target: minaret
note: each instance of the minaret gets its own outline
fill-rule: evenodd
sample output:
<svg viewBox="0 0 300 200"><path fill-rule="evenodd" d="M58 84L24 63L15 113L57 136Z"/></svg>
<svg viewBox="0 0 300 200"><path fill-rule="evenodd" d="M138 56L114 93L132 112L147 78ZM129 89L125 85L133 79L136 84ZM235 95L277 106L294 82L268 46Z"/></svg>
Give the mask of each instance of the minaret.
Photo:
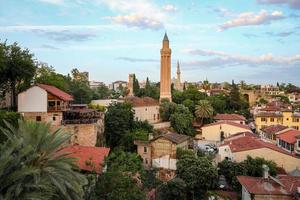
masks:
<svg viewBox="0 0 300 200"><path fill-rule="evenodd" d="M175 87L176 89L181 91L182 90L181 79L181 74L179 61L177 61L177 70L176 74L177 74L175 85Z"/></svg>
<svg viewBox="0 0 300 200"><path fill-rule="evenodd" d="M170 103L172 101L171 92L171 50L169 47L169 42L167 34L165 33L162 44L161 55L161 60L160 85L160 101L163 99L169 99Z"/></svg>

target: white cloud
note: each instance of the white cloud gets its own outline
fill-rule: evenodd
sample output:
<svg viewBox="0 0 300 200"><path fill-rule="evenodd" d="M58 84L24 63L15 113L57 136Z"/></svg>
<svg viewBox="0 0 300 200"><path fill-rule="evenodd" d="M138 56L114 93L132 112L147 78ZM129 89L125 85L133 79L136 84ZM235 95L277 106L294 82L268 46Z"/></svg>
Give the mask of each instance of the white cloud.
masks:
<svg viewBox="0 0 300 200"><path fill-rule="evenodd" d="M231 66L238 66L245 65L253 67L263 66L278 67L291 67L300 66L300 54L295 55L291 56L275 56L270 53L256 56L234 55L228 54L224 52L208 50L206 49L187 49L183 51L193 55L205 56L209 56L214 58L203 60L204 59L191 61L184 63L185 65L194 66L218 67Z"/></svg>
<svg viewBox="0 0 300 200"><path fill-rule="evenodd" d="M258 3L265 4L280 4L284 5L284 4L289 6L290 8L295 9L300 9L300 1L298 0L257 0Z"/></svg>
<svg viewBox="0 0 300 200"><path fill-rule="evenodd" d="M44 3L52 4L57 5L62 5L64 2L64 0L38 0Z"/></svg>
<svg viewBox="0 0 300 200"><path fill-rule="evenodd" d="M168 4L164 6L163 9L164 11L169 12L173 12L177 11L177 9L174 5L170 4Z"/></svg>
<svg viewBox="0 0 300 200"><path fill-rule="evenodd" d="M283 13L279 11L274 11L271 13L268 12L264 10L263 10L256 14L252 12L250 12L240 13L237 18L230 20L219 26L219 30L222 31L223 31L230 28L244 26L251 26L255 25L268 24L272 22L273 21L283 19L284 17Z"/></svg>
<svg viewBox="0 0 300 200"><path fill-rule="evenodd" d="M132 14L128 15L123 15L111 17L106 17L114 22L120 24L125 25L129 27L147 28L152 29L160 29L164 27L163 23L160 21L156 19L151 17L147 17L143 15L137 14Z"/></svg>
<svg viewBox="0 0 300 200"><path fill-rule="evenodd" d="M121 24L132 27L155 29L163 28L164 26L163 20L165 19L165 16L161 9L154 4L149 1L145 0L98 0L99 3L106 5L113 11L118 13L118 16L113 16L105 17L115 23Z"/></svg>

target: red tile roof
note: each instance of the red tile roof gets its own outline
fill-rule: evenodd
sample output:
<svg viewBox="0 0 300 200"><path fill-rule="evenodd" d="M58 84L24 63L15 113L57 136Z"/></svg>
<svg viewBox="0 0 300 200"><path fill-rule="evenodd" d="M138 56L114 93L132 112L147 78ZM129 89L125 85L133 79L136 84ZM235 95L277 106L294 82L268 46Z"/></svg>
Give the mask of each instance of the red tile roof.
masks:
<svg viewBox="0 0 300 200"><path fill-rule="evenodd" d="M245 129L250 130L249 126L240 124L238 123L233 122L229 121L219 121L217 122L208 124L202 127L203 128L212 126L221 125L228 125L235 126L240 128L244 128Z"/></svg>
<svg viewBox="0 0 300 200"><path fill-rule="evenodd" d="M283 125L278 124L276 125L271 125L266 127L262 129L261 130L265 133L270 134L274 134L278 132L288 128L287 126L283 126Z"/></svg>
<svg viewBox="0 0 300 200"><path fill-rule="evenodd" d="M83 146L75 145L62 149L61 152L66 153L71 153L67 156L74 158L78 158L79 159L77 163L80 169L87 171L94 171L98 173L102 173L102 165L104 162L105 157L107 157L110 151L110 149L109 148L101 147L95 147Z"/></svg>
<svg viewBox="0 0 300 200"><path fill-rule="evenodd" d="M296 143L297 139L298 136L299 138L300 134L300 131L292 129L289 129L289 130L282 132L275 137L280 138L278 139L282 140L290 144L292 144Z"/></svg>
<svg viewBox="0 0 300 200"><path fill-rule="evenodd" d="M242 121L246 120L244 116L237 114L217 114L214 118L214 119L219 120L244 120Z"/></svg>
<svg viewBox="0 0 300 200"><path fill-rule="evenodd" d="M135 107L154 106L158 106L159 104L158 100L156 100L150 97L146 97L142 98L138 97L128 97L124 100L127 102L132 104L134 108Z"/></svg>
<svg viewBox="0 0 300 200"><path fill-rule="evenodd" d="M240 183L244 186L249 193L257 195L259 194L262 195L277 195L292 196L293 194L297 192L297 187L299 187L300 183L300 177L292 176L279 176L276 182L274 178L270 178L266 179L262 177L239 176L237 178Z"/></svg>
<svg viewBox="0 0 300 200"><path fill-rule="evenodd" d="M243 137L240 137L230 140L225 141L224 143L219 146L229 146L232 152L240 152L252 150L257 149L266 148L291 156L295 157L295 155L284 150L270 142L266 142L257 137L247 135Z"/></svg>
<svg viewBox="0 0 300 200"><path fill-rule="evenodd" d="M37 84L37 86L45 90L55 96L56 96L61 99L65 101L72 101L74 100L72 96L69 94L53 86L44 84Z"/></svg>

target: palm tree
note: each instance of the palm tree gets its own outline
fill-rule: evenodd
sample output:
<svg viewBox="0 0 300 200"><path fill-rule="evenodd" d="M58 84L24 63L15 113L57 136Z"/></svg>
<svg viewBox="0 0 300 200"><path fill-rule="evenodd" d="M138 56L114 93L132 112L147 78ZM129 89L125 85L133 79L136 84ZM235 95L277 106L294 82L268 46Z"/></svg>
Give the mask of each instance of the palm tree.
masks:
<svg viewBox="0 0 300 200"><path fill-rule="evenodd" d="M6 124L8 128L0 128L2 132L6 135L7 141L0 145L0 199L55 199L77 200L82 199L83 193L83 185L87 183L85 177L78 172L74 163L74 159L66 157L66 154L59 153L70 138L70 135L65 133L60 129L53 132L49 132L50 124L31 122L26 122L19 120L18 129L7 123Z"/></svg>
<svg viewBox="0 0 300 200"><path fill-rule="evenodd" d="M213 116L213 112L214 110L210 103L208 102L210 101L204 100L200 100L196 106L195 110L195 114L198 119L200 119L201 123L202 126L203 122L204 117L205 118L209 118Z"/></svg>

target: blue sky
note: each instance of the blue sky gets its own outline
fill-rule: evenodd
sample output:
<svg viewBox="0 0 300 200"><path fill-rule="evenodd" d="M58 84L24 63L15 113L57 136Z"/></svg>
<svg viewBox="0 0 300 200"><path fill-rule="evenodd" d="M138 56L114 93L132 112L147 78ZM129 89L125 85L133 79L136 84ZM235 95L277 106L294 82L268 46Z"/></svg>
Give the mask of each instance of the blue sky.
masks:
<svg viewBox="0 0 300 200"><path fill-rule="evenodd" d="M289 82L300 85L300 0L179 0L175 1L159 0L153 1L139 0L0 0L0 39L9 43L18 42L22 47L30 49L38 60L53 66L58 72L66 74L75 66L80 70L90 72L90 79L109 83L115 80L127 80L128 73L135 73L140 81L148 77L154 81L159 81L160 55L161 41L166 30L172 51L172 74L175 75L176 61L181 61L182 80L193 81L200 81L207 77L209 81L214 82L230 81L233 79L237 82L241 80L251 83L266 83Z"/></svg>

